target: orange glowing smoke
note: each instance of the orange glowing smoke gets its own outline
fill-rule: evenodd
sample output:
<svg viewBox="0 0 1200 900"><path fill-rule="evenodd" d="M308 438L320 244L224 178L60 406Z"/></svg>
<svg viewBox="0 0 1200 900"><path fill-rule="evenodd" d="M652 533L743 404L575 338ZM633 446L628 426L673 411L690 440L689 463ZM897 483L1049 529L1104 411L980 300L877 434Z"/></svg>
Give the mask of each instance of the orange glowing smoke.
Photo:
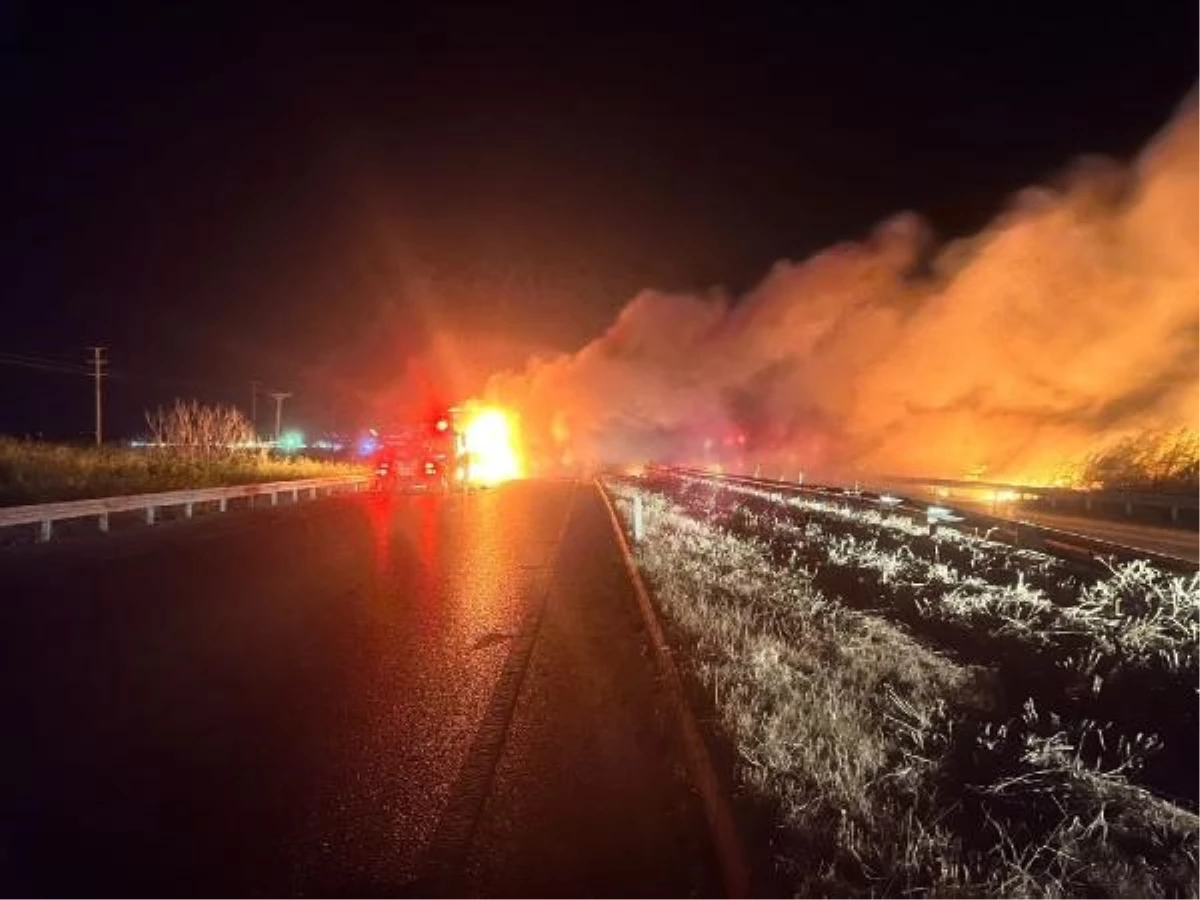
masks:
<svg viewBox="0 0 1200 900"><path fill-rule="evenodd" d="M465 475L469 482L479 485L491 485L521 477L523 473L523 466L517 444L517 431L514 415L504 409L493 406L469 406L462 426L464 449L467 456Z"/></svg>
<svg viewBox="0 0 1200 900"><path fill-rule="evenodd" d="M618 464L636 460L670 461L855 480L874 474L958 477L973 471L986 480L1028 484L1059 482L1065 465L1108 454L1141 435L1196 428L1200 398L1198 371L1198 113L1195 93L1186 99L1172 122L1132 161L1081 160L1049 185L1022 190L979 234L940 245L924 220L908 212L883 222L864 240L839 244L804 260L780 260L743 297L643 291L629 302L606 332L574 354L536 358L524 371L498 374L488 386L489 397L521 412L523 438L533 459L571 458L583 464ZM746 444L731 448L705 442L712 433L745 434Z"/></svg>

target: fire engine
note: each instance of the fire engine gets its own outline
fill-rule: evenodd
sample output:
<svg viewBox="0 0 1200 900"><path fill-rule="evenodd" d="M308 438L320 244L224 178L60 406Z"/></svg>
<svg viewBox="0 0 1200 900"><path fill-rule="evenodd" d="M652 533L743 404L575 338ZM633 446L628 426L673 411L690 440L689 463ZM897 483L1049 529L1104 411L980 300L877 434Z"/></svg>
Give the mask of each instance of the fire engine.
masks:
<svg viewBox="0 0 1200 900"><path fill-rule="evenodd" d="M439 413L428 422L392 428L375 436L373 443L373 459L377 489L407 491L446 491L464 480L464 438L456 427L452 411L448 410Z"/></svg>
<svg viewBox="0 0 1200 900"><path fill-rule="evenodd" d="M451 489L486 488L524 476L524 465L517 438L516 417L502 408L470 400L463 405L443 409L422 423L394 428L382 434L371 432L359 453L372 460L375 466L376 488L383 490L412 490L445 491Z"/></svg>

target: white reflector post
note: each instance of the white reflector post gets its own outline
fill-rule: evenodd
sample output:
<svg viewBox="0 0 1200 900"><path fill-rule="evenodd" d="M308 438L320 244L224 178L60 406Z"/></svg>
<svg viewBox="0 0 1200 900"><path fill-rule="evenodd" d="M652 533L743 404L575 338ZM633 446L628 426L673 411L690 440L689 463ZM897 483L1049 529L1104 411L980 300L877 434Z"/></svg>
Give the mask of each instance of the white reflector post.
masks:
<svg viewBox="0 0 1200 900"><path fill-rule="evenodd" d="M642 542L644 535L643 508L642 494L638 493L634 495L633 516L633 536L635 542Z"/></svg>

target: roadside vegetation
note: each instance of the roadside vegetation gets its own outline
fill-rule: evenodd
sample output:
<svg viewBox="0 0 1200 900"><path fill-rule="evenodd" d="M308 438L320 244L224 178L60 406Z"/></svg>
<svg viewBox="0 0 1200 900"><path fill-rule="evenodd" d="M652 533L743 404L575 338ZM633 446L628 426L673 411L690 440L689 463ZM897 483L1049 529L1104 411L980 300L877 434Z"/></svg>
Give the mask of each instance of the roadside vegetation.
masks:
<svg viewBox="0 0 1200 900"><path fill-rule="evenodd" d="M1200 435L1195 430L1185 428L1165 431L1147 431L1128 436L1114 445L1090 455L1063 475L1065 482L1113 490L1117 489L1184 493L1194 493L1200 486Z"/></svg>
<svg viewBox="0 0 1200 900"><path fill-rule="evenodd" d="M1103 573L1087 572L1045 556L946 531L934 537L901 516L674 476L653 475L605 483L627 523L635 493L645 505L646 536L634 552L676 640L697 693L712 704L721 739L731 745L740 793L774 838L773 854L782 889L798 895L1195 896L1197 891L1196 700L1199 582L1138 564Z"/></svg>
<svg viewBox="0 0 1200 900"><path fill-rule="evenodd" d="M136 448L111 446L74 446L0 437L0 505L15 505L261 482L301 479L360 473L362 468L347 464L276 455L246 446L253 440L253 430L238 410L228 407L216 407L180 402L147 416L151 435L150 446Z"/></svg>

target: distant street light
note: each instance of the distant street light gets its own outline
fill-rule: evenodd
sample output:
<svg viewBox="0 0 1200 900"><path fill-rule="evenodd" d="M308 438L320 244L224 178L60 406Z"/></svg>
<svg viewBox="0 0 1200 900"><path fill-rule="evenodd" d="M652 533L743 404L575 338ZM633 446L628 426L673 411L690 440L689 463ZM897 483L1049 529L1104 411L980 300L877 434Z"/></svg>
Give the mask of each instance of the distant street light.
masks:
<svg viewBox="0 0 1200 900"><path fill-rule="evenodd" d="M271 392L270 396L275 400L276 404L275 437L276 445L279 441L281 436L282 410L283 401L294 395L289 392Z"/></svg>

